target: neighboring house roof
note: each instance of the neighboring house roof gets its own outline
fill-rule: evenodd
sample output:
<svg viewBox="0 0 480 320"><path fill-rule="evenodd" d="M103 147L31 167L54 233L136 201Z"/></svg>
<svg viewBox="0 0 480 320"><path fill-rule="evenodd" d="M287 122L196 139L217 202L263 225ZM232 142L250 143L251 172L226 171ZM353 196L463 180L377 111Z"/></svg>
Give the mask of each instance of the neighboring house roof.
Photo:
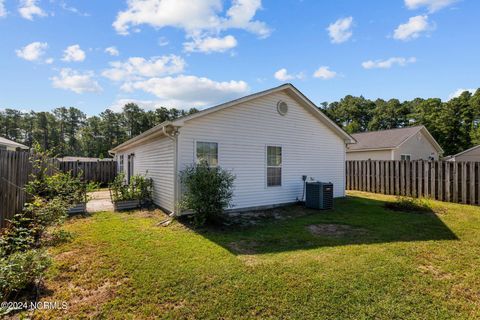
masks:
<svg viewBox="0 0 480 320"><path fill-rule="evenodd" d="M110 161L114 159L110 158L104 158L104 159L89 157L79 157L71 156L67 156L62 158L57 158L58 161L65 162L77 161L82 162L87 162L106 161Z"/></svg>
<svg viewBox="0 0 480 320"><path fill-rule="evenodd" d="M13 141L2 137L0 137L0 145L2 145L15 148L19 148L27 150L29 149L29 147L19 143Z"/></svg>
<svg viewBox="0 0 480 320"><path fill-rule="evenodd" d="M422 126L416 126L386 130L374 131L352 134L352 136L358 143L349 146L347 152L378 150L389 150L398 148L399 146L419 132L422 131L430 142L440 154L444 151L428 131L425 126L421 125Z"/></svg>
<svg viewBox="0 0 480 320"><path fill-rule="evenodd" d="M463 151L456 154L445 157L444 160L448 160L453 159L457 157L472 151L480 147L480 145L476 145L478 146L475 146Z"/></svg>
<svg viewBox="0 0 480 320"><path fill-rule="evenodd" d="M114 153L129 146L133 145L157 135L165 134L166 128L170 126L182 126L187 121L204 116L212 113L218 111L273 93L277 92L284 91L312 113L316 117L334 132L338 135L347 143L355 143L355 139L343 130L323 113L319 110L317 106L295 87L290 82L264 91L262 91L206 109L196 113L179 118L173 121L166 121L125 142L109 151Z"/></svg>

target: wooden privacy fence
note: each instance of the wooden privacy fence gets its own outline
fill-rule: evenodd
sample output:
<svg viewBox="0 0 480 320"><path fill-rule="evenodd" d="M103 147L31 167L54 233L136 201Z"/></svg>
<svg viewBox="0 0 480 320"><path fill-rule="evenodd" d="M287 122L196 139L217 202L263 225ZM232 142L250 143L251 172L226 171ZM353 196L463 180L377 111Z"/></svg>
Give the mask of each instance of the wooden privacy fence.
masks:
<svg viewBox="0 0 480 320"><path fill-rule="evenodd" d="M426 161L421 160L415 161L380 161L366 160L364 161L346 161L346 189L351 190L356 190L394 195L417 197L426 197L442 201L480 205L480 162Z"/></svg>
<svg viewBox="0 0 480 320"><path fill-rule="evenodd" d="M32 171L32 166L30 160L30 153L26 152L8 151L0 150L0 228L6 226L6 220L12 218L17 213L21 211L26 200L26 194L23 188L27 182L30 174Z"/></svg>
<svg viewBox="0 0 480 320"><path fill-rule="evenodd" d="M59 161L58 163L60 171L67 172L71 172L72 175L77 176L80 174L83 181L89 181L98 182L103 185L107 185L113 181L116 175L116 161L112 160L101 160L97 161Z"/></svg>

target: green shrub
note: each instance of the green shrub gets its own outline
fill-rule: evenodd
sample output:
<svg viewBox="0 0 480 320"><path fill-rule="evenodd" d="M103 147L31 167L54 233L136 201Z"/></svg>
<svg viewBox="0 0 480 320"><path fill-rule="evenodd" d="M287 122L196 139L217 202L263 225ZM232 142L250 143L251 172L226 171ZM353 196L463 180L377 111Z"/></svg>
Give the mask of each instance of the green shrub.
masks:
<svg viewBox="0 0 480 320"><path fill-rule="evenodd" d="M0 292L2 301L6 301L11 294L18 292L32 285L38 285L42 278L43 272L48 268L51 263L49 256L45 252L38 250L30 250L23 252L16 252L6 257L0 258Z"/></svg>
<svg viewBox="0 0 480 320"><path fill-rule="evenodd" d="M15 252L20 251L25 251L30 249L35 246L36 240L35 240L37 232L31 219L27 217L20 213L14 216L10 223L9 227L5 229L2 233L0 237L0 258L5 257Z"/></svg>
<svg viewBox="0 0 480 320"><path fill-rule="evenodd" d="M397 197L395 201L386 203L386 207L393 210L409 212L431 212L433 211L430 204L429 200L424 198L401 197Z"/></svg>
<svg viewBox="0 0 480 320"><path fill-rule="evenodd" d="M125 173L120 173L115 177L114 181L110 184L109 188L111 193L112 201L116 202L120 201L137 200L143 200L150 201L152 196L153 187L153 183L152 179L146 177L141 175L135 175L130 178L130 182L126 184Z"/></svg>
<svg viewBox="0 0 480 320"><path fill-rule="evenodd" d="M95 182L91 181L87 183L86 187L86 191L88 192L92 192L96 191L100 189L100 184L99 182Z"/></svg>
<svg viewBox="0 0 480 320"><path fill-rule="evenodd" d="M193 210L193 221L195 225L202 225L208 221L212 222L217 220L225 208L230 205L233 195L233 185L235 176L220 167L209 167L205 161L188 167L180 173L181 180L184 191L180 208Z"/></svg>

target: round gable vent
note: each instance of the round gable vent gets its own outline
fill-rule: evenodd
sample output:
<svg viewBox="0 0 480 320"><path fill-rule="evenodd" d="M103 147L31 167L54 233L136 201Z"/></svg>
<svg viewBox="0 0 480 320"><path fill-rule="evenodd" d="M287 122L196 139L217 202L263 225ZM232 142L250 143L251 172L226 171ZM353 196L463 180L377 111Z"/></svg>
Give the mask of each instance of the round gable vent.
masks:
<svg viewBox="0 0 480 320"><path fill-rule="evenodd" d="M288 107L287 103L283 101L279 101L277 104L277 110L280 115L284 116L286 115L288 111Z"/></svg>

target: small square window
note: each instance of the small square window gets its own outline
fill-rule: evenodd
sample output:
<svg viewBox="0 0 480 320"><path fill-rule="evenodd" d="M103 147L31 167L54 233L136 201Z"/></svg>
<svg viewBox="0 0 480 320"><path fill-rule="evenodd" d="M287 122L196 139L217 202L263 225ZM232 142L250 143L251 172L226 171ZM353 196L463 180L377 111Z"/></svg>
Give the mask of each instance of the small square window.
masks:
<svg viewBox="0 0 480 320"><path fill-rule="evenodd" d="M410 161L411 159L411 155L407 154L402 154L401 156L401 160Z"/></svg>

